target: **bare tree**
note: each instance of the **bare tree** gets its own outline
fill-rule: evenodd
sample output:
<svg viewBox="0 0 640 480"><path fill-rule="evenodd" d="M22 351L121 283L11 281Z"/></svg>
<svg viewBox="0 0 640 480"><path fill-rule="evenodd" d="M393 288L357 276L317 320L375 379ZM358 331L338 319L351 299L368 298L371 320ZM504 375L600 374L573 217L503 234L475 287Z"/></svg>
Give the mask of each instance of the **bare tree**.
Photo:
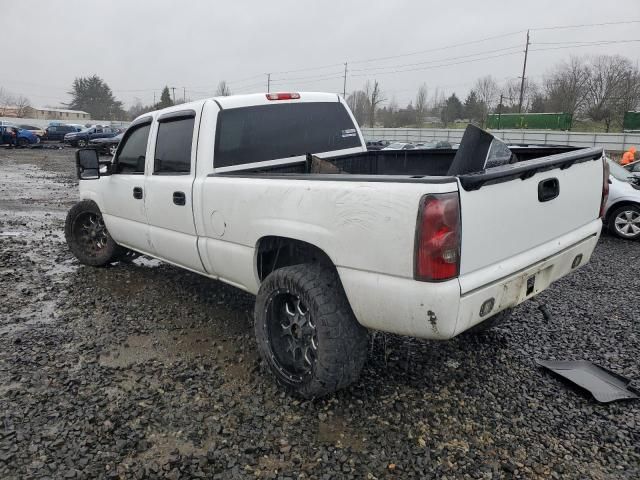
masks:
<svg viewBox="0 0 640 480"><path fill-rule="evenodd" d="M571 57L568 62L564 62L557 66L544 80L544 91L546 98L546 110L552 112L562 112L574 115L582 109L585 102L589 75L589 71L583 60L577 57Z"/></svg>
<svg viewBox="0 0 640 480"><path fill-rule="evenodd" d="M476 82L473 89L476 93L482 114L480 121L481 127L485 127L484 126L488 112L492 110L496 104L499 94L499 89L496 82L492 76L489 75L484 77L479 78Z"/></svg>
<svg viewBox="0 0 640 480"><path fill-rule="evenodd" d="M428 93L426 85L423 83L419 88L416 97L415 103L415 107L416 123L418 127L422 125L426 111L427 105L427 101Z"/></svg>
<svg viewBox="0 0 640 480"><path fill-rule="evenodd" d="M604 123L608 133L614 119L621 114L624 107L622 99L626 97L626 91L632 77L637 72L629 60L618 55L612 56L602 55L592 59L588 67L588 76L586 88L586 114L594 121Z"/></svg>
<svg viewBox="0 0 640 480"><path fill-rule="evenodd" d="M9 92L5 88L0 87L0 116L6 115L7 108L13 104L13 98Z"/></svg>
<svg viewBox="0 0 640 480"><path fill-rule="evenodd" d="M24 118L27 114L31 106L29 99L21 95L14 100L14 104L16 108L16 113L17 117Z"/></svg>
<svg viewBox="0 0 640 480"><path fill-rule="evenodd" d="M375 127L375 114L379 104L380 104L386 100L380 88L379 84L377 80L373 81L373 86L368 80L365 86L365 92L369 100L369 123L370 127Z"/></svg>
<svg viewBox="0 0 640 480"><path fill-rule="evenodd" d="M220 81L217 87L215 95L218 96L229 96L232 94L230 89L226 81L222 80L223 81Z"/></svg>
<svg viewBox="0 0 640 480"><path fill-rule="evenodd" d="M353 113L359 125L364 125L367 119L370 109L370 105L368 95L363 90L358 90L353 92L348 96L346 100L349 107Z"/></svg>

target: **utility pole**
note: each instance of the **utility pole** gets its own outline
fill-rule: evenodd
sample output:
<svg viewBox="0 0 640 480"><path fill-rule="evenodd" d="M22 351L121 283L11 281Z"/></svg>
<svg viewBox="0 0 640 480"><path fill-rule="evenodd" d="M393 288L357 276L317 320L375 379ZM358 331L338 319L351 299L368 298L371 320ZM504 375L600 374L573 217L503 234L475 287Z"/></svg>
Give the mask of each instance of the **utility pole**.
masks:
<svg viewBox="0 0 640 480"><path fill-rule="evenodd" d="M155 107L156 103L156 93L154 90L153 95L153 104Z"/></svg>
<svg viewBox="0 0 640 480"><path fill-rule="evenodd" d="M270 91L270 78L271 74L269 72L267 75L267 93L271 92Z"/></svg>
<svg viewBox="0 0 640 480"><path fill-rule="evenodd" d="M186 87L183 87L183 103L186 103Z"/></svg>
<svg viewBox="0 0 640 480"><path fill-rule="evenodd" d="M519 108L518 112L521 113L523 100L524 86L526 69L528 53L528 49L530 42L529 29L527 32L525 52L521 82L519 101Z"/></svg>
<svg viewBox="0 0 640 480"><path fill-rule="evenodd" d="M501 126L501 116L503 100L503 94L501 94L498 108L498 130L500 130Z"/></svg>
<svg viewBox="0 0 640 480"><path fill-rule="evenodd" d="M347 71L347 62L345 62L344 65L344 73L343 92L343 97L346 101L346 89Z"/></svg>
<svg viewBox="0 0 640 480"><path fill-rule="evenodd" d="M176 87L171 87L173 95L173 102L175 105L175 91Z"/></svg>

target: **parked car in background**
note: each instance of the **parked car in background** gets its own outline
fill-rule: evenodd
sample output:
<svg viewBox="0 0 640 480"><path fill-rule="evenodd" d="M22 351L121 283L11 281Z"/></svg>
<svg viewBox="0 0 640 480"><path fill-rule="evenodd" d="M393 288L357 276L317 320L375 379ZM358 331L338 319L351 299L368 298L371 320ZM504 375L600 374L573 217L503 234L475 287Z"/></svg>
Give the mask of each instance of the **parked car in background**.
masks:
<svg viewBox="0 0 640 480"><path fill-rule="evenodd" d="M26 125L20 124L22 125L18 125L19 128L27 130L39 137L41 140L46 136L46 132L43 128L36 126L30 125Z"/></svg>
<svg viewBox="0 0 640 480"><path fill-rule="evenodd" d="M53 141L63 141L66 134L73 132L77 132L81 130L81 128L75 126L62 124L57 124L55 125L49 125L46 129L46 140Z"/></svg>
<svg viewBox="0 0 640 480"><path fill-rule="evenodd" d="M14 144L14 139L17 134L17 142L18 146L25 147L30 145L39 143L40 141L39 137L27 130L14 126L5 125L0 127L0 144Z"/></svg>
<svg viewBox="0 0 640 480"><path fill-rule="evenodd" d="M415 149L415 145L411 143L394 142L383 148L382 150L410 150Z"/></svg>
<svg viewBox="0 0 640 480"><path fill-rule="evenodd" d="M112 127L95 126L78 132L67 133L64 137L64 142L70 144L71 146L86 147L91 140L102 138L109 138L114 137L119 134L122 130Z"/></svg>
<svg viewBox="0 0 640 480"><path fill-rule="evenodd" d="M123 136L124 132L120 133L114 137L104 138L96 138L89 141L89 147L94 148L101 154L113 156L115 154L119 144Z"/></svg>
<svg viewBox="0 0 640 480"><path fill-rule="evenodd" d="M636 161L628 164L623 167L624 168L630 172L638 174L640 174L640 159Z"/></svg>
<svg viewBox="0 0 640 480"><path fill-rule="evenodd" d="M624 239L633 240L640 239L640 176L633 174L617 163L607 158L610 173L609 178L609 195L604 212L603 221L610 233Z"/></svg>
<svg viewBox="0 0 640 480"><path fill-rule="evenodd" d="M380 150L388 146L390 142L385 140L378 140L376 141L367 141L366 144L366 148L371 151Z"/></svg>

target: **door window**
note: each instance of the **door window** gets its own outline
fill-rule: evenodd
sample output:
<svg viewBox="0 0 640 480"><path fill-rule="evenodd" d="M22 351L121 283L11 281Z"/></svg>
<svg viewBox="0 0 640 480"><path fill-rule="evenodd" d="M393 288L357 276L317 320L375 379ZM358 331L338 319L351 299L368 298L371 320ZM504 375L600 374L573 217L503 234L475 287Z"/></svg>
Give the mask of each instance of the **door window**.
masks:
<svg viewBox="0 0 640 480"><path fill-rule="evenodd" d="M167 175L178 174L186 174L190 173L191 165L191 154L194 124L194 117L189 118L182 118L159 123L155 152L154 167L154 173Z"/></svg>
<svg viewBox="0 0 640 480"><path fill-rule="evenodd" d="M150 128L150 124L145 124L127 133L123 139L116 157L114 173L119 174L144 174L144 169L147 144Z"/></svg>

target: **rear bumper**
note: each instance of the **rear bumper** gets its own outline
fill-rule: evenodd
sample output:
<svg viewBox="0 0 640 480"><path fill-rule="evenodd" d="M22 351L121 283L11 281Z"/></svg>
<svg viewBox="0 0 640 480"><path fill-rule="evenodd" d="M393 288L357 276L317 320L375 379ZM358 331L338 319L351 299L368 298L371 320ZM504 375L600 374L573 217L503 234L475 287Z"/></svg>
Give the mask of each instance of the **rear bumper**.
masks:
<svg viewBox="0 0 640 480"><path fill-rule="evenodd" d="M393 277L376 273L339 267L338 271L355 316L362 325L368 328L421 338L445 340L453 337L500 312L531 298L547 288L552 283L587 263L598 241L602 225L599 219L584 227L546 244L490 267L494 273L493 279L489 278L487 272L481 272L484 283L468 290L463 289L464 278L438 283L419 282L409 278ZM483 304L488 301L493 304L490 311L481 316L480 311ZM583 255L578 265L573 264L578 255ZM501 271L509 274L495 275Z"/></svg>

